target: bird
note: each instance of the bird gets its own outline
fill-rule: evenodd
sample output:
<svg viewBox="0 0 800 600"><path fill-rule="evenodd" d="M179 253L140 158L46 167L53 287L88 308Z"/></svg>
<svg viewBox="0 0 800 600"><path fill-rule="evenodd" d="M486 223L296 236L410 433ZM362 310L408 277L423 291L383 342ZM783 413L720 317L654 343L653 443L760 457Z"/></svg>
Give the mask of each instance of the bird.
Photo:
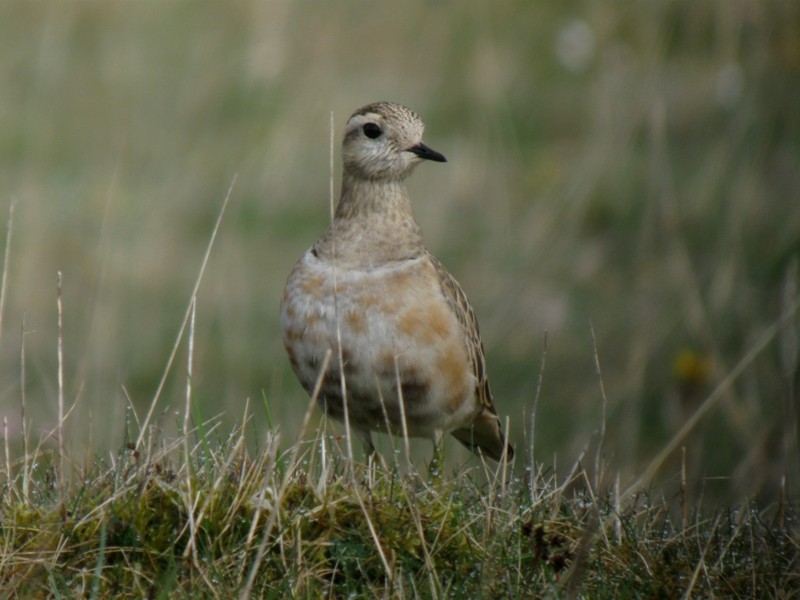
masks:
<svg viewBox="0 0 800 600"><path fill-rule="evenodd" d="M375 453L371 432L432 439L435 449L446 431L471 450L496 461L511 460L515 451L504 435L489 386L482 342L475 313L460 285L424 245L421 229L415 220L405 181L417 165L425 161L445 163L447 158L422 142L424 123L414 111L398 103L374 102L356 110L346 123L342 145L342 189L330 224L319 240L304 253L288 277L279 307L282 338L292 369L310 397L319 385L317 401L329 418L349 423L351 430L360 436L368 453Z"/></svg>

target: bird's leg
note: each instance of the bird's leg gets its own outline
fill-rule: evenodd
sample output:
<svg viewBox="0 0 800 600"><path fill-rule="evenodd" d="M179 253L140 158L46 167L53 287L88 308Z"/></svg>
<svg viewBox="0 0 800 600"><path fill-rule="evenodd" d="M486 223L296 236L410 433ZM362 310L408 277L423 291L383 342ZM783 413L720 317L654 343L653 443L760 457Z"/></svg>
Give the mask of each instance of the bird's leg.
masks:
<svg viewBox="0 0 800 600"><path fill-rule="evenodd" d="M367 460L369 461L377 457L378 454L375 448L371 435L370 431L362 431L358 433L362 440L363 447Z"/></svg>
<svg viewBox="0 0 800 600"><path fill-rule="evenodd" d="M369 487L372 487L374 472L380 466L386 470L386 465L382 456L377 451L375 447L369 431L359 432L359 434L362 439L364 451L366 455Z"/></svg>
<svg viewBox="0 0 800 600"><path fill-rule="evenodd" d="M433 448L433 455L428 467L429 476L431 480L440 481L444 467L444 438L442 430L436 430L432 436Z"/></svg>
<svg viewBox="0 0 800 600"><path fill-rule="evenodd" d="M372 489L373 479L373 472L375 467L375 463L378 457L371 435L369 431L358 431L358 435L361 439L366 461L366 482L368 491Z"/></svg>

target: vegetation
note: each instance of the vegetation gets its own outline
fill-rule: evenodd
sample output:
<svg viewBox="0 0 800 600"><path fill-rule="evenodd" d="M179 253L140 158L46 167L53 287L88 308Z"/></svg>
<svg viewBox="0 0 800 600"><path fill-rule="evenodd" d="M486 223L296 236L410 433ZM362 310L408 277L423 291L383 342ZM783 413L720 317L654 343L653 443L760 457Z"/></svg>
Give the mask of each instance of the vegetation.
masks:
<svg viewBox="0 0 800 600"><path fill-rule="evenodd" d="M255 457L247 453L244 428L221 440L210 423L173 441L153 438L141 452L132 444L107 460L94 460L72 482L62 485L51 456L37 456L6 489L0 538L0 585L6 598L47 597L229 597L233 591L244 597L427 597L431 598L562 597L720 597L790 598L798 586L797 513L786 505L766 511L750 505L718 511L696 511L679 497L663 499L654 491L627 494L595 487L579 464L560 480L550 469L521 478L476 462L453 472L423 475L407 468L399 451L391 467L350 463L343 439L324 436L281 452L273 435Z"/></svg>
<svg viewBox="0 0 800 600"><path fill-rule="evenodd" d="M253 596L515 597L529 595L790 597L798 581L800 230L800 4L778 0L539 1L497 4L408 2L400 12L380 3L195 2L144 2L8 0L0 3L0 220L6 223L0 291L0 597L220 596L249 590ZM426 141L450 161L417 170L409 189L428 245L464 286L479 318L496 403L518 450L517 462L501 474L449 446L445 468L423 469L431 448L411 442L409 456L380 439L388 465L371 470L329 431L292 376L276 331L279 295L291 265L327 225L331 172L330 141L354 108L380 98L408 104L427 122ZM244 409L263 396L270 410Z"/></svg>

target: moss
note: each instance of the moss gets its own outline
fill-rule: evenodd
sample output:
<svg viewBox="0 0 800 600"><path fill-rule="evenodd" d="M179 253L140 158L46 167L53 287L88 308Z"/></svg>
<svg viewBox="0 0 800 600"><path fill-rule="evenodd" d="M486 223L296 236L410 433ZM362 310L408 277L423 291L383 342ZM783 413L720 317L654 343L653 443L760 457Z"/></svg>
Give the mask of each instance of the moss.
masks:
<svg viewBox="0 0 800 600"><path fill-rule="evenodd" d="M28 500L6 504L0 534L0 583L35 597L42 589L65 596L85 594L90 587L104 597L213 595L241 589L255 561L268 521L274 516L251 592L264 597L409 595L461 597L534 596L570 587L589 597L674 597L685 592L690 581L699 595L720 591L733 596L781 597L791 584L789 575L797 557L792 528L794 506L781 507L782 526L766 524L762 514L747 506L727 513L696 514L685 529L668 518L670 508L643 494L630 501L617 516L606 495L575 489L568 494L551 480L537 480L538 500L517 479L506 482L505 493L475 484L476 471L432 478L378 471L351 479L341 457L328 463L325 472L283 464L291 479L285 483L277 470L228 468L224 464L270 465L265 458L229 460L230 447L207 444L204 468L191 478L191 497L183 457L159 456L144 466L132 458L111 467L99 462L77 482L66 486L62 502L52 494L30 494ZM193 506L195 552L186 551L191 538L188 506ZM272 504L280 492L280 514L271 514ZM693 581L698 564L703 563L702 573Z"/></svg>

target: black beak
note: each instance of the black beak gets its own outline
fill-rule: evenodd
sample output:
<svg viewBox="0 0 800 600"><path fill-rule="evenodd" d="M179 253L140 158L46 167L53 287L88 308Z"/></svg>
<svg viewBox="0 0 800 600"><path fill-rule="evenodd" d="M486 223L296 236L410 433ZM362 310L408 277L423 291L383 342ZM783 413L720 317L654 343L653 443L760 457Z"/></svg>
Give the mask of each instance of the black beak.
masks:
<svg viewBox="0 0 800 600"><path fill-rule="evenodd" d="M423 142L408 148L408 151L413 153L422 159L430 160L438 162L447 162L445 156L427 146Z"/></svg>

